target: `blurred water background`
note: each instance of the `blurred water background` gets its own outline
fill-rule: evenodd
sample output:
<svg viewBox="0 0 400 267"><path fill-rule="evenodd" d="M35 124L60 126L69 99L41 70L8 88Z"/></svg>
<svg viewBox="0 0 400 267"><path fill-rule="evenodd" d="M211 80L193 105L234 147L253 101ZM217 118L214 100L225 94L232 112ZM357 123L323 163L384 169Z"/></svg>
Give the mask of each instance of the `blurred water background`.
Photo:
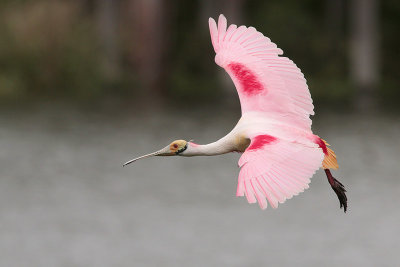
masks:
<svg viewBox="0 0 400 267"><path fill-rule="evenodd" d="M0 7L0 266L332 266L399 266L400 214L398 206L400 191L399 167L400 136L398 54L400 2L391 0L321 0L289 1L233 0L229 1L117 0L54 1L2 0ZM159 149L175 139L193 139L199 143L213 142L230 131L240 117L239 103L231 81L215 63L208 31L208 17L215 17L223 12L230 23L252 25L272 39L305 73L315 105L313 131L331 143L338 156L340 169L334 173L348 188L349 210L344 214L323 173L319 170L312 180L310 189L288 201L276 210L261 211L256 205L249 205L244 198L235 198L239 154L232 154L216 157L181 158L175 157L150 159L125 168L120 164L133 157Z"/></svg>

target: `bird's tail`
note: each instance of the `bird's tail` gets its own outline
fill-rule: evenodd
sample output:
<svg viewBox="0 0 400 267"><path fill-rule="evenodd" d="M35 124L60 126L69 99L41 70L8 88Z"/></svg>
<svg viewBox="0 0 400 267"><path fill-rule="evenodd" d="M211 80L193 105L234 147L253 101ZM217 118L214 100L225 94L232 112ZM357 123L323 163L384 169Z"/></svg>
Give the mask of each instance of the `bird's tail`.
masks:
<svg viewBox="0 0 400 267"><path fill-rule="evenodd" d="M323 151L325 155L324 159L322 163L322 167L325 169L335 169L335 170L339 168L339 165L338 165L335 152L330 148L329 147L330 145L324 140L320 138L318 144L321 148Z"/></svg>
<svg viewBox="0 0 400 267"><path fill-rule="evenodd" d="M326 174L329 183L336 194L339 200L340 204L340 208L344 207L344 212L348 211L347 210L347 201L346 190L343 184L333 177L332 173L331 173L330 169L338 169L338 165L337 161L336 156L333 150L328 147L329 146L330 146L326 141L318 137L317 142L317 143L323 151L325 155L324 159L322 163L322 167L324 170Z"/></svg>

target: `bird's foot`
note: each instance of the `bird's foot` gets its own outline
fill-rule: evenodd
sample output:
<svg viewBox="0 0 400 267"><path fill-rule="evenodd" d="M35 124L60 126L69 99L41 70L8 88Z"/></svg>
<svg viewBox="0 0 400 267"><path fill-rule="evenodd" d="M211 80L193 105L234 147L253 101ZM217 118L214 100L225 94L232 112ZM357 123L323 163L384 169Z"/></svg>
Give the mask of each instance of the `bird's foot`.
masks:
<svg viewBox="0 0 400 267"><path fill-rule="evenodd" d="M346 190L343 184L333 177L329 169L325 169L325 172L327 176L329 182L332 188L336 194L339 200L340 204L340 208L344 207L344 212L348 211L347 210L347 198L346 193L345 195Z"/></svg>

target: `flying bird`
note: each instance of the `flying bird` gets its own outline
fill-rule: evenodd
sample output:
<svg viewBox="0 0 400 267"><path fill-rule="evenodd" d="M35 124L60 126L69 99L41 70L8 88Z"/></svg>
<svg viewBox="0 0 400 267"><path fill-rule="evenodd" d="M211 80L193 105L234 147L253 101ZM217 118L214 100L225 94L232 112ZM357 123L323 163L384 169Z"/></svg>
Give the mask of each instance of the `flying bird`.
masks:
<svg viewBox="0 0 400 267"><path fill-rule="evenodd" d="M340 207L347 211L347 198L343 184L333 177L330 169L337 169L338 165L334 151L330 149L328 143L312 132L310 115L314 115L312 100L305 78L300 69L289 58L281 56L283 52L269 39L253 27L237 26L233 24L228 27L226 18L220 14L217 25L214 19L209 18L209 26L212 44L216 54L215 62L229 74L237 90L241 106L242 116L232 131L217 141L212 143L203 145L197 144L192 141L176 140L161 150L127 161L124 166L141 159L153 156L211 156L234 152L242 153L238 163L240 168L236 196L246 196L248 203L258 203L261 208L265 209L269 203L272 208L277 208L279 203L282 203L303 191L309 187L310 179L319 168L324 169L329 183L339 199Z"/></svg>

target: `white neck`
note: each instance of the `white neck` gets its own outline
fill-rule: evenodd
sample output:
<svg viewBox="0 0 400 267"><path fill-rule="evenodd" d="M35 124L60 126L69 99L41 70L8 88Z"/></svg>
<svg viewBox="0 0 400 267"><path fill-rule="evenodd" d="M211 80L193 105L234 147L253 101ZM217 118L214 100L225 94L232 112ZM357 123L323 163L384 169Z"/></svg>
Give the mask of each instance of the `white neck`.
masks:
<svg viewBox="0 0 400 267"><path fill-rule="evenodd" d="M188 147L184 152L179 155L184 156L206 156L219 155L235 151L235 150L231 142L225 138L224 138L212 143L204 145L201 145L190 142L188 143Z"/></svg>

